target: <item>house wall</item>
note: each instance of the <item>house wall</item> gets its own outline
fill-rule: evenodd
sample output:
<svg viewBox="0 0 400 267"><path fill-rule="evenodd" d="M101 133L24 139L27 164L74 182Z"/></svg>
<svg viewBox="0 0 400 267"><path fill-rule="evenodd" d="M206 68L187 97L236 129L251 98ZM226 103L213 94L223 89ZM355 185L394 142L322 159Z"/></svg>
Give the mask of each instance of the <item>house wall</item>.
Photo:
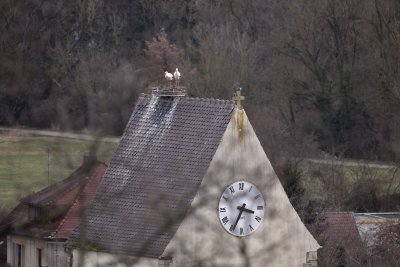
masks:
<svg viewBox="0 0 400 267"><path fill-rule="evenodd" d="M39 267L37 263L37 250L39 247L42 251L42 266L55 267L64 267L68 266L68 259L69 255L64 251L64 242L49 242L39 239L31 238L22 236L12 235L7 235L7 263L13 266L13 243L19 244L24 246L24 267Z"/></svg>
<svg viewBox="0 0 400 267"><path fill-rule="evenodd" d="M97 252L93 252L78 250L73 250L73 266L98 267L104 267L108 266L119 267L128 267L132 266L139 267L157 267L164 266L158 259L144 258L145 257L140 258L122 255L107 253Z"/></svg>
<svg viewBox="0 0 400 267"><path fill-rule="evenodd" d="M176 234L164 252L163 256L173 258L173 266L215 266L280 266L301 267L306 261L306 253L310 251L316 251L320 246L303 224L292 206L261 145L246 115L244 110L235 110L225 133L202 182L201 187L193 201L191 210L179 228ZM257 186L263 194L266 204L264 221L252 235L245 237L235 237L226 232L219 220L217 206L222 193L229 184L239 180L246 180Z"/></svg>

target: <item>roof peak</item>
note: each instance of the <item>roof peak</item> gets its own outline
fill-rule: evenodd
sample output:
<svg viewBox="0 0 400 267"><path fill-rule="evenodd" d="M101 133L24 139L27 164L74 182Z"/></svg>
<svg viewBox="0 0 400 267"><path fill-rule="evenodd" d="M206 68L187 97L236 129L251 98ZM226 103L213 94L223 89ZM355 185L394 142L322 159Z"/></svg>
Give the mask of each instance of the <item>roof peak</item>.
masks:
<svg viewBox="0 0 400 267"><path fill-rule="evenodd" d="M139 98L146 99L156 98L160 98L164 100L171 100L178 99L186 101L208 102L211 103L231 104L234 104L235 102L234 100L213 98L193 97L185 96L177 98L171 97L164 97L156 95L151 95L143 93L142 93Z"/></svg>

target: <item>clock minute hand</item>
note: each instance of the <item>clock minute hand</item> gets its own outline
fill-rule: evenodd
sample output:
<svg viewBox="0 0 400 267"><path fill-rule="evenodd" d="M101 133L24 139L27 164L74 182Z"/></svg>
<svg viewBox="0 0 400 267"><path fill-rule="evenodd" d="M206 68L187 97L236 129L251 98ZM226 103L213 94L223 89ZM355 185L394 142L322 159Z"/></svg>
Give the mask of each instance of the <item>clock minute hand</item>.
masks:
<svg viewBox="0 0 400 267"><path fill-rule="evenodd" d="M240 218L244 208L245 208L246 204L245 203L239 208L238 206L238 208L240 211L236 221L233 227L233 232L236 227Z"/></svg>
<svg viewBox="0 0 400 267"><path fill-rule="evenodd" d="M238 206L237 208L241 211L250 212L248 213L253 213L254 215L254 211L252 210L246 209L245 206Z"/></svg>

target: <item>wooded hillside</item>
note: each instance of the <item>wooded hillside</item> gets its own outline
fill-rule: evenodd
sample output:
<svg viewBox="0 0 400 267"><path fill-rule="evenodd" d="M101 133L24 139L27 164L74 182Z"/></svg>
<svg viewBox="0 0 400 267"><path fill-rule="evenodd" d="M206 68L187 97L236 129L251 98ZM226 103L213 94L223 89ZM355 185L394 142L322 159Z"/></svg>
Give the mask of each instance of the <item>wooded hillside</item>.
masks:
<svg viewBox="0 0 400 267"><path fill-rule="evenodd" d="M188 87L190 96L230 99L236 86L240 85L246 98L244 105L268 154L276 163L284 156L316 154L321 150L332 155L379 160L396 161L400 154L400 3L396 0L279 0L243 0L237 1L195 0L177 1L139 0L135 1L121 0L110 1L98 0L3 0L0 4L0 125L77 130L89 129L111 134L121 134L133 107L136 96L149 86L164 83L163 74L165 70L173 71L178 65L182 74L182 83Z"/></svg>

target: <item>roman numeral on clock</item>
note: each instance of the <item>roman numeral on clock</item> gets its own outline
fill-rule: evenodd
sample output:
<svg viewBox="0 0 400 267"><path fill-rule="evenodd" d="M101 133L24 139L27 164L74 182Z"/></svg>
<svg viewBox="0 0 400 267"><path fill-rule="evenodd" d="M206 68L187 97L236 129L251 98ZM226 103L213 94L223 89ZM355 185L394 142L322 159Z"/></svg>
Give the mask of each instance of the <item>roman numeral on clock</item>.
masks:
<svg viewBox="0 0 400 267"><path fill-rule="evenodd" d="M239 183L239 190L244 190L244 183Z"/></svg>
<svg viewBox="0 0 400 267"><path fill-rule="evenodd" d="M222 221L224 225L229 222L229 220L227 216L225 216L222 220Z"/></svg>
<svg viewBox="0 0 400 267"><path fill-rule="evenodd" d="M229 231L233 232L234 230L234 226L232 224L229 229Z"/></svg>
<svg viewBox="0 0 400 267"><path fill-rule="evenodd" d="M225 208L220 208L220 212L226 212L226 208L224 207Z"/></svg>
<svg viewBox="0 0 400 267"><path fill-rule="evenodd" d="M249 223L249 227L250 231L253 231L254 229Z"/></svg>
<svg viewBox="0 0 400 267"><path fill-rule="evenodd" d="M228 201L229 198L224 196L221 197L226 201Z"/></svg>
<svg viewBox="0 0 400 267"><path fill-rule="evenodd" d="M233 186L229 187L231 193L232 195L235 191Z"/></svg>
<svg viewBox="0 0 400 267"><path fill-rule="evenodd" d="M257 206L257 210L263 210L263 206Z"/></svg>
<svg viewBox="0 0 400 267"><path fill-rule="evenodd" d="M256 200L261 197L261 194L259 194L255 196L254 199L255 200Z"/></svg>
<svg viewBox="0 0 400 267"><path fill-rule="evenodd" d="M256 216L255 215L255 219L259 224L261 220L261 218L260 217Z"/></svg>
<svg viewBox="0 0 400 267"><path fill-rule="evenodd" d="M240 228L240 235L243 235L244 233L243 228Z"/></svg>

